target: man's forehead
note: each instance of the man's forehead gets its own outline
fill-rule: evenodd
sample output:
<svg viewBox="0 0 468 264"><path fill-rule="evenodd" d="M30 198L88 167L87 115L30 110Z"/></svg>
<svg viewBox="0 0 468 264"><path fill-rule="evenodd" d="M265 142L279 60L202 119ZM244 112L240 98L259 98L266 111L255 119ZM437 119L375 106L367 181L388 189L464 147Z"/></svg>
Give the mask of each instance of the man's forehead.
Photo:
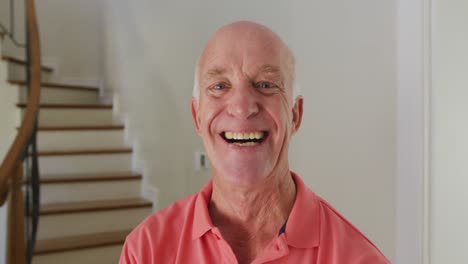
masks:
<svg viewBox="0 0 468 264"><path fill-rule="evenodd" d="M197 63L196 72L196 76L200 81L213 79L217 76L221 76L226 77L232 74L246 74L252 77L263 75L270 75L270 77L280 79L289 85L293 85L294 79L294 56L290 50L278 35L265 26L252 22L240 21L223 27L214 33L207 43Z"/></svg>
<svg viewBox="0 0 468 264"><path fill-rule="evenodd" d="M281 67L276 65L268 64L262 64L251 68L257 73L272 74L280 74L281 72ZM224 66L215 65L213 66L209 66L204 70L202 70L203 74L209 77L210 76L216 76L223 75L232 70Z"/></svg>
<svg viewBox="0 0 468 264"><path fill-rule="evenodd" d="M256 43L241 43L246 41L239 39L235 44L228 43L227 45L219 42L212 46L207 48L206 52L203 53L198 65L199 69L199 73L205 76L211 76L222 75L236 71L240 71L251 74L257 74L261 73L270 74L279 74L286 71L287 56L279 46L268 45L261 39Z"/></svg>
<svg viewBox="0 0 468 264"><path fill-rule="evenodd" d="M248 21L240 21L230 24L226 25L220 28L210 37L209 42L213 42L218 41L221 39L225 39L229 40L236 39L240 37L245 40L248 40L261 38L267 40L272 40L281 42L281 38L274 32L267 27L257 23Z"/></svg>
<svg viewBox="0 0 468 264"><path fill-rule="evenodd" d="M224 57L221 59L232 59L232 57L238 57L242 55L242 53L246 53L250 56L255 55L259 56L264 55L270 57L276 55L280 55L285 48L284 44L279 36L265 26L256 23L244 21L241 21L222 27L213 34L208 41L201 55L201 61L205 60L212 60L217 58L215 57Z"/></svg>

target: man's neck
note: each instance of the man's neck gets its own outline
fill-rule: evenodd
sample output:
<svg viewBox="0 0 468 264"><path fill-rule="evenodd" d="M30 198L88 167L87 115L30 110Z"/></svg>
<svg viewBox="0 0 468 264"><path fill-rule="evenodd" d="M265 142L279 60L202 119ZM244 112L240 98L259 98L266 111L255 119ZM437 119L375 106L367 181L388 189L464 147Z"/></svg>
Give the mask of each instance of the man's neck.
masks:
<svg viewBox="0 0 468 264"><path fill-rule="evenodd" d="M277 235L281 227L286 221L295 201L296 191L295 184L290 174L289 170L279 174L270 176L261 183L251 187L244 187L234 186L217 178L213 179L213 190L209 208L210 215L215 226L219 228L224 237L231 246L239 259L244 253L251 256L247 259L253 258L262 250L266 247L271 240ZM243 253L239 251L248 251Z"/></svg>

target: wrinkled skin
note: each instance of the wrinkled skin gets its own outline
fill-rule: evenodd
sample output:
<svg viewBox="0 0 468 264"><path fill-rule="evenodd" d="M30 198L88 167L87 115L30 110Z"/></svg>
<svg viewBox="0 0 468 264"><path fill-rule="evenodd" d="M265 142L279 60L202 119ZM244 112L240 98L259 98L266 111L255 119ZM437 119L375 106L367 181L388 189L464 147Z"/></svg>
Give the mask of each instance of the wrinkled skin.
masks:
<svg viewBox="0 0 468 264"><path fill-rule="evenodd" d="M203 141L213 167L213 177L222 179L241 186L252 186L260 183L266 178L275 174L283 174L289 171L288 160L288 147L291 137L299 128L302 116L302 98L292 99L292 57L280 39L268 29L250 22L239 22L221 29L210 39L200 59L198 75L200 90L199 100L192 99L192 112L196 128ZM241 132L268 131L268 138L260 145L252 147L242 147L226 143L220 134L225 131Z"/></svg>
<svg viewBox="0 0 468 264"><path fill-rule="evenodd" d="M209 206L209 212L214 225L219 228L223 236L231 247L239 263L249 263L259 255L275 236L288 217L295 200L295 186L289 171L288 150L291 137L297 132L301 124L303 109L303 97L293 98L294 59L288 48L284 45L280 38L266 27L250 22L237 22L219 29L208 42L199 60L197 76L200 91L198 99L192 98L191 107L195 127L203 142L212 164L213 190ZM266 136L261 143L249 146L228 143L223 136L224 132L244 133L249 132L264 132Z"/></svg>

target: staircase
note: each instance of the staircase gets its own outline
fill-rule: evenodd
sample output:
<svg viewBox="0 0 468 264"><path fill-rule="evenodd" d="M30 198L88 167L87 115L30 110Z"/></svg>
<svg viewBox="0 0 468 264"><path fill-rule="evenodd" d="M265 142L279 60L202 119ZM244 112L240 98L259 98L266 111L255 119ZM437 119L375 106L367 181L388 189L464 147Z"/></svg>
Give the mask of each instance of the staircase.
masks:
<svg viewBox="0 0 468 264"><path fill-rule="evenodd" d="M125 237L137 224L152 212L152 202L141 198L141 185L142 175L132 170L132 148L126 145L124 139L124 126L114 118L112 105L100 103L98 87L57 83L53 82L53 68L42 66L43 79L39 120L38 137L39 164L41 179L41 207L37 241L33 260L33 264L68 263L117 263ZM0 42L1 65L7 65L9 73L0 73L0 76L8 76L8 81L0 79L0 89L17 89L16 110L13 103L10 111L19 111L20 116L25 105L26 92L24 78L20 72L24 66L24 61L1 54L1 39ZM6 68L0 66L0 71Z"/></svg>

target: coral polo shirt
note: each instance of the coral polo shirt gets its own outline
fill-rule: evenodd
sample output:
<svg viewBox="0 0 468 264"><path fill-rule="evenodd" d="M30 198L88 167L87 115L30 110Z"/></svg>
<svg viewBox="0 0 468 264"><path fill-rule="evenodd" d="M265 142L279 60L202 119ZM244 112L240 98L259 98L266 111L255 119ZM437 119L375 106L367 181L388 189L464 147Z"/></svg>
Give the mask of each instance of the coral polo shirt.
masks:
<svg viewBox="0 0 468 264"><path fill-rule="evenodd" d="M296 174L291 173L296 185L296 199L286 224L279 233L263 251L252 263L284 263L351 264L383 264L390 263L378 249L355 227L326 202L309 189ZM238 263L232 249L223 238L218 228L213 225L208 210L208 204L212 191L212 185L211 180L200 192L181 200L162 210L150 216L128 235L121 254L120 264L185 263Z"/></svg>

